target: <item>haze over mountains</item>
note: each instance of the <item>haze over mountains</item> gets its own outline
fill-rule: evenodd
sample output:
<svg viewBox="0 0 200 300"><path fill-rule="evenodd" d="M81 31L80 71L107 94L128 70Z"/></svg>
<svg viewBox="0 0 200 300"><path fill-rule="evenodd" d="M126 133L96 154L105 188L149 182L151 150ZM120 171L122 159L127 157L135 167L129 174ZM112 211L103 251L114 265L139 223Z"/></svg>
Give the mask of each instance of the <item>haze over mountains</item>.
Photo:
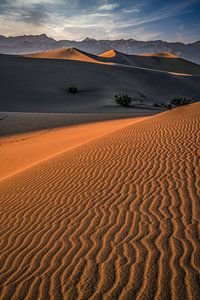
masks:
<svg viewBox="0 0 200 300"><path fill-rule="evenodd" d="M30 35L24 36L10 37L0 36L0 53L7 54L24 54L36 52L40 52L59 48L63 48L74 47L84 51L89 52L93 54L99 54L108 50L113 49L128 54L139 54L150 53L169 52L183 58L200 64L200 58L199 54L200 48L200 40L189 44L179 43L181 42L172 43L160 40L150 41L138 41L133 39L123 40L125 39L117 40L98 40L87 38L81 41L64 40L56 41L55 39L48 37L45 33L40 35Z"/></svg>

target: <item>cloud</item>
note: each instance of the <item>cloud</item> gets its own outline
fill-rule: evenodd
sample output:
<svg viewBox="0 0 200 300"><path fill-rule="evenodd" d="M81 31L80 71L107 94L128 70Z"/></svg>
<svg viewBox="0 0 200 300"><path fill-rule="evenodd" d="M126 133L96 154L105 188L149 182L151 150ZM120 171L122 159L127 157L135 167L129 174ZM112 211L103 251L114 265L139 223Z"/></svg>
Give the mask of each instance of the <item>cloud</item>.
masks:
<svg viewBox="0 0 200 300"><path fill-rule="evenodd" d="M98 7L98 10L104 10L107 11L105 10L110 11L108 10L113 10L119 7L120 6L116 3L112 3L114 4L104 4Z"/></svg>
<svg viewBox="0 0 200 300"><path fill-rule="evenodd" d="M55 38L62 39L83 39L87 36L93 37L98 39L115 38L122 38L149 39L170 37L166 34L170 31L164 25L167 21L176 16L177 21L180 15L187 14L191 9L193 4L197 3L200 0L185 0L181 1L177 0L175 4L169 1L167 6L160 0L160 5L155 5L155 0L144 1L132 0L121 1L119 0L110 1L100 0L0 0L0 34L8 35L31 34L45 33ZM188 30L186 27L181 36L187 35ZM162 22L163 26L161 31L160 24L158 28L158 22ZM173 30L170 34L175 36Z"/></svg>

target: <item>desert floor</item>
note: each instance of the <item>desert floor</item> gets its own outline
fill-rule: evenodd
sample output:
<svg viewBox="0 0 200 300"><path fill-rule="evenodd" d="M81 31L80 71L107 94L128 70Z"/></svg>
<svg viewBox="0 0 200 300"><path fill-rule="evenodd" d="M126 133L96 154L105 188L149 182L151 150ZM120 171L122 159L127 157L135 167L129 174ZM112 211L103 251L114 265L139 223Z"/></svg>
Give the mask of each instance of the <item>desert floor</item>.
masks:
<svg viewBox="0 0 200 300"><path fill-rule="evenodd" d="M99 113L103 114L110 113L136 113L143 114L147 110L155 113L154 104L168 103L171 98L177 96L185 97L196 101L200 101L200 66L185 61L180 59L171 59L155 57L150 58L146 57L137 57L132 58L131 65L126 65L131 58L122 56L118 59L119 54L112 59L117 62L115 65L94 63L83 61L60 59L27 58L18 56L0 55L0 111L9 112L50 113ZM114 96L120 93L124 93L129 95L133 100L133 108L118 107L114 100ZM72 86L78 87L79 92L73 95L68 92L68 88ZM184 77L182 73L188 73ZM107 59L105 56L100 59Z"/></svg>
<svg viewBox="0 0 200 300"><path fill-rule="evenodd" d="M40 136L40 132L28 134L28 138L17 140L17 136L1 137L0 156L6 148L8 164L15 164L11 144L16 151L24 151L24 159L29 155L26 169L21 171L19 160L16 174L0 180L0 299L7 299L161 299L200 299L199 275L200 267L199 217L200 213L200 189L199 146L200 142L199 129L200 104L196 103L146 118L122 120L80 125L49 131ZM72 149L68 146L69 140L64 143L65 130L75 130L74 137L80 135L81 126L89 126L88 132L85 128L85 139L79 144L74 140ZM36 141L44 142L42 163L36 151L28 152L29 142L34 144L34 135L38 136ZM50 157L46 156L47 144L52 152ZM34 167L29 161L35 155ZM59 152L56 147L55 139L59 141ZM107 128L106 122L111 122L109 126L113 130ZM92 132L97 132L95 138Z"/></svg>

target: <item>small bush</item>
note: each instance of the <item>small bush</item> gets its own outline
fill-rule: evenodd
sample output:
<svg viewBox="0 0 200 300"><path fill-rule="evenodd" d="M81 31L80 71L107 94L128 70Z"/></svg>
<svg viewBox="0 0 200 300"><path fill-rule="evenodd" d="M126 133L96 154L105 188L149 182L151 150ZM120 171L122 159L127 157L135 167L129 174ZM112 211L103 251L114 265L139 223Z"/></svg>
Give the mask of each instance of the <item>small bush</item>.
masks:
<svg viewBox="0 0 200 300"><path fill-rule="evenodd" d="M191 101L193 100L189 99L184 98L182 101L182 105L192 104L191 103L193 102Z"/></svg>
<svg viewBox="0 0 200 300"><path fill-rule="evenodd" d="M165 105L165 108L169 110L173 108L173 106L172 105L168 103L168 104Z"/></svg>
<svg viewBox="0 0 200 300"><path fill-rule="evenodd" d="M121 106L128 107L130 107L131 101L131 97L130 97L126 94L117 94L119 95L115 95L115 102Z"/></svg>
<svg viewBox="0 0 200 300"><path fill-rule="evenodd" d="M69 93L74 94L78 93L78 89L76 87L72 86L73 87L69 87L68 90Z"/></svg>
<svg viewBox="0 0 200 300"><path fill-rule="evenodd" d="M191 103L192 101L189 99L178 96L179 97L175 97L170 100L169 103L176 106L186 105Z"/></svg>

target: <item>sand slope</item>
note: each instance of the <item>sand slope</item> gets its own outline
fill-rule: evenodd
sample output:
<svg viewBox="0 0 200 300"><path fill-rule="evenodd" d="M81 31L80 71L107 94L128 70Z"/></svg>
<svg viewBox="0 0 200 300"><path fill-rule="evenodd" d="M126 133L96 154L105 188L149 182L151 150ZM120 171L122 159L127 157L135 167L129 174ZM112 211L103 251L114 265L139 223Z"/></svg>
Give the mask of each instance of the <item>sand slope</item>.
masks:
<svg viewBox="0 0 200 300"><path fill-rule="evenodd" d="M100 57L104 60L102 61L107 61L120 64L127 65L134 67L138 67L152 69L165 71L183 74L200 75L200 66L198 65L178 57L170 53L158 53L154 54L134 55L130 55L116 51L117 50L111 50L104 53L100 54Z"/></svg>
<svg viewBox="0 0 200 300"><path fill-rule="evenodd" d="M155 57L159 57L170 58L168 59L173 58L179 58L178 56L172 53L166 52L160 52L158 53L150 53L142 54L141 56Z"/></svg>
<svg viewBox="0 0 200 300"><path fill-rule="evenodd" d="M195 104L163 113L148 120L130 126L108 136L89 143L70 151L0 183L1 218L0 265L1 299L73 299L199 299L200 295L199 281L200 261L200 246L198 235L200 209L199 202L200 193L199 176L199 127L200 105Z"/></svg>
<svg viewBox="0 0 200 300"><path fill-rule="evenodd" d="M0 55L0 111L45 112L102 112L106 113L115 112L130 112L130 108L119 108L114 102L114 95L118 93L127 93L136 100L142 100L146 104L157 102L167 102L171 97L178 96L182 96L190 98L194 100L200 100L200 76L177 76L162 71L128 67L129 66L99 64L80 61L68 60L46 59L34 59L4 55ZM80 91L77 95L72 95L66 91L69 86L77 86ZM167 61L172 61L172 58Z"/></svg>
<svg viewBox="0 0 200 300"><path fill-rule="evenodd" d="M75 48L63 48L55 50L44 52L36 53L25 55L25 57L35 58L58 59L71 60L75 60L93 63L116 64L120 64L135 67L139 67L164 71L172 72L176 73L194 75L200 74L200 66L191 62L184 60L173 54L165 52L149 54L139 55L130 55L117 51L113 49L99 55L99 56L88 53Z"/></svg>
<svg viewBox="0 0 200 300"><path fill-rule="evenodd" d="M36 53L30 54L25 55L25 57L36 58L58 59L70 60L74 60L90 62L95 63L100 63L102 62L98 60L98 56L93 55L80 50L75 48L63 48L59 49L43 52Z"/></svg>
<svg viewBox="0 0 200 300"><path fill-rule="evenodd" d="M103 136L144 119L145 118L140 117L132 119L132 118L120 120L116 120L100 122L94 122L91 124L86 124L70 126L62 129L54 129L52 130L48 129L30 133L18 134L0 138L0 155L1 159L0 164L0 171L1 169L0 180L1 180L19 172L29 167L65 151L76 147L80 145Z"/></svg>

